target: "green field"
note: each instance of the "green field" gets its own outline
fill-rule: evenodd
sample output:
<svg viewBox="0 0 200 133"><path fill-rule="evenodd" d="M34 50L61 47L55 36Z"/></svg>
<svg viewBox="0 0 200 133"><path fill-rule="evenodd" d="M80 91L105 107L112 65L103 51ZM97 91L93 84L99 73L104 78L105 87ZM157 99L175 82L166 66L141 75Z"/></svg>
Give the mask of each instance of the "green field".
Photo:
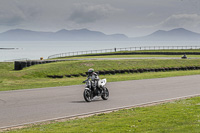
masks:
<svg viewBox="0 0 200 133"><path fill-rule="evenodd" d="M32 66L19 71L14 71L14 64L12 63L0 62L0 91L11 90L38 88L48 87L63 86L74 85L81 84L85 77L77 77L57 79L48 78L47 75L65 75L85 73L89 68L93 68L97 71L112 70L137 69L159 68L176 67L196 66L200 66L200 55L186 55L190 58L197 57L197 59L189 59L185 60L181 59L180 60L176 59L177 60L170 59L164 60L166 59L137 59L115 60L92 60L72 61L68 61L44 64ZM198 69L194 71L181 71L161 72L155 73L151 72L147 73L122 74L99 76L102 78L107 78L109 82L129 80L166 77L176 76L189 75L200 74ZM103 56L93 56L96 54L92 54L85 56L80 56L70 57L66 59L89 58L114 58L149 57L180 57L183 55L112 55L116 53L114 52L109 55ZM195 50L189 49L191 50L158 50L148 51L150 50L142 51L134 51L137 52L200 52L200 49ZM122 52L116 52L119 53L126 53L131 51L124 51Z"/></svg>
<svg viewBox="0 0 200 133"><path fill-rule="evenodd" d="M178 55L174 55L173 53L185 53L183 52L188 53L186 52L195 53L200 53L200 49L187 49L183 50L148 50L132 51L124 51L114 52L102 53L94 54L96 53L90 54L81 55L77 56L73 56L57 58L55 59L74 59L91 58L128 58L129 56L129 58L133 57L131 58L138 57L180 57L180 59L183 55L182 54ZM187 54L187 55L189 58L200 57L200 55ZM155 55L157 54L152 55L154 54L149 54L148 53L152 53L152 52L156 53L160 52L158 53L172 53L168 55L163 54ZM122 54L126 54L128 53L132 53L132 54L124 55ZM139 54L140 53L147 53L147 54ZM137 53L137 54L133 54L135 53ZM107 55L104 55L105 54ZM117 54L119 55L116 55Z"/></svg>
<svg viewBox="0 0 200 133"><path fill-rule="evenodd" d="M145 54L147 55L107 55L101 56L103 55L97 56L92 55L86 56L73 56L75 57L71 56L69 57L57 58L58 59L80 59L95 58L138 58L153 57L161 57L176 58L180 58L180 60L183 55L149 55ZM200 58L200 55L187 55L188 58Z"/></svg>
<svg viewBox="0 0 200 133"><path fill-rule="evenodd" d="M24 77L45 77L48 75L57 75L76 74L83 73L87 72L88 69L92 67L93 68L97 71L102 70L116 70L131 69L150 68L157 68L172 67L176 67L195 66L200 66L200 59L184 60L153 60L155 59L149 60L150 59L146 60L98 60L92 61L69 61L53 63L42 65L33 66L29 68L27 68L21 71L18 72L24 75L21 76Z"/></svg>
<svg viewBox="0 0 200 133"><path fill-rule="evenodd" d="M196 66L200 66L200 59L181 60L159 60L154 59L150 60L104 60L86 61L88 60L80 61L68 61L53 63L37 65L26 68L22 70L18 71L13 70L13 63L0 63L0 91L11 90L23 89L38 88L48 87L72 85L81 84L85 77L79 77L56 79L48 78L47 75L59 75L74 74L85 73L88 69L92 67L97 71L102 70L110 70L129 69L152 68L173 67ZM200 74L200 70L195 70L193 71L183 71L165 72L161 72L153 73L155 72L144 73L124 74L110 75L100 76L100 78L107 78L109 82L117 81L132 80L152 78L168 77L175 76L189 75Z"/></svg>
<svg viewBox="0 0 200 133"><path fill-rule="evenodd" d="M92 132L99 133L122 133L126 132L137 133L192 133L200 133L200 97L195 97L188 99L175 101L158 105L146 107L140 107L128 109L125 109L110 113L106 114L104 113L96 115L86 118L71 120L63 122L51 122L51 124L39 125L33 125L27 128L16 130L11 131L8 133L30 133L49 132L53 133L57 132L58 133L62 132L71 133L94 133Z"/></svg>

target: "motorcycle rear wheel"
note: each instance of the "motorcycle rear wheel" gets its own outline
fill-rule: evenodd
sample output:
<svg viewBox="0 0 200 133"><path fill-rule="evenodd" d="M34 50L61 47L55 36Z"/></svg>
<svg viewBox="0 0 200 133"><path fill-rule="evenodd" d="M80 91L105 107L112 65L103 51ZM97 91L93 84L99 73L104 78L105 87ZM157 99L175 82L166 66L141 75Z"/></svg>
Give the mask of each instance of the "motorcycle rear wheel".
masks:
<svg viewBox="0 0 200 133"><path fill-rule="evenodd" d="M91 95L91 91L87 90L84 90L84 91L83 95L86 102L91 102L92 100Z"/></svg>
<svg viewBox="0 0 200 133"><path fill-rule="evenodd" d="M103 92L101 96L101 97L103 100L107 100L109 97L109 92L107 88L105 87L103 90Z"/></svg>

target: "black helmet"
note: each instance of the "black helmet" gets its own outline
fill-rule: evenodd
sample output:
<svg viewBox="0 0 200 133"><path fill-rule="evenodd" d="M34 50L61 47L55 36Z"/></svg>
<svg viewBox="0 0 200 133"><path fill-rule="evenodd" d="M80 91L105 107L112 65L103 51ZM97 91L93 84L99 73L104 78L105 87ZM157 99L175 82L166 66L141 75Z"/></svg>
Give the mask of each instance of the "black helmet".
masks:
<svg viewBox="0 0 200 133"><path fill-rule="evenodd" d="M91 68L88 70L88 74L91 75L94 71L95 70Z"/></svg>

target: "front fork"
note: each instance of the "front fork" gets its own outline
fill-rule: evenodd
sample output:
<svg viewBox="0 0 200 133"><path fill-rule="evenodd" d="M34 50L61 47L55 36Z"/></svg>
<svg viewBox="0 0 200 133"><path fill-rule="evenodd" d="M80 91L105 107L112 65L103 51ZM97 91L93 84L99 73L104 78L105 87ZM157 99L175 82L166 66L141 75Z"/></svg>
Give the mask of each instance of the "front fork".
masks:
<svg viewBox="0 0 200 133"><path fill-rule="evenodd" d="M90 98L93 99L93 98L94 94L93 96L94 91L93 91L89 88L85 88L85 90L88 90L90 94Z"/></svg>

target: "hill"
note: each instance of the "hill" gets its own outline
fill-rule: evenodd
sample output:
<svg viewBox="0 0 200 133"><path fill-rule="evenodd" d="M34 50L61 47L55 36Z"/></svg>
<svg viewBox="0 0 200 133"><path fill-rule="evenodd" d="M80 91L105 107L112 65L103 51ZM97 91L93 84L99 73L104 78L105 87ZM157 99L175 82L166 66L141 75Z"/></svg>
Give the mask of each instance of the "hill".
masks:
<svg viewBox="0 0 200 133"><path fill-rule="evenodd" d="M114 34L108 35L98 31L92 31L87 29L69 30L63 29L56 32L51 32L35 31L20 29L15 29L0 33L0 41L200 41L200 34L187 30L183 28L176 28L178 29L173 29L169 31L159 30L149 35L141 37L130 38L123 34Z"/></svg>
<svg viewBox="0 0 200 133"><path fill-rule="evenodd" d="M55 32L43 32L35 31L20 29L13 29L15 30L11 30L1 33L0 36L0 41L117 41L123 41L128 39L128 37L122 34L117 34L107 35L101 32L95 31L91 31L87 29L71 30L62 29L62 30Z"/></svg>
<svg viewBox="0 0 200 133"><path fill-rule="evenodd" d="M198 33L193 32L185 29L183 28L176 28L178 29L173 29L169 31L159 30L149 35L142 37L132 38L132 40L143 41L200 41L200 34Z"/></svg>

